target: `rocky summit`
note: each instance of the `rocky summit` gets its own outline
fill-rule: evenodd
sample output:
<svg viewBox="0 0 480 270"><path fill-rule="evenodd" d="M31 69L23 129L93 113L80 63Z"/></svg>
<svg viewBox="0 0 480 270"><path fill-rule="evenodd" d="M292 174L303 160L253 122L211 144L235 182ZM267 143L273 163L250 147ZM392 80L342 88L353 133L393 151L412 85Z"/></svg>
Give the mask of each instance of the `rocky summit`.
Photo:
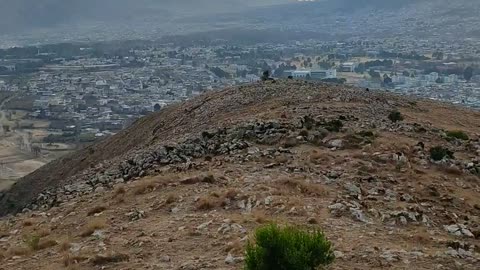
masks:
<svg viewBox="0 0 480 270"><path fill-rule="evenodd" d="M321 228L334 245L336 259L331 269L480 269L480 113L448 104L343 86L291 80L263 82L211 92L180 104L173 105L139 120L121 133L49 164L20 180L9 190L1 194L0 214L0 269L243 269L245 243L255 228L267 223L292 224L307 228Z"/></svg>

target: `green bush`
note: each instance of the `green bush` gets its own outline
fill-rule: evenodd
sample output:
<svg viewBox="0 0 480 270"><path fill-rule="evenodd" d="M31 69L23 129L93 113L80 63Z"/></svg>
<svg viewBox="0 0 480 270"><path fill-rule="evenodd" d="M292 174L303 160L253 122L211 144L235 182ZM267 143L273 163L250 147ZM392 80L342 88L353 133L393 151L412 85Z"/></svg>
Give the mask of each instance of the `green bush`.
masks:
<svg viewBox="0 0 480 270"><path fill-rule="evenodd" d="M396 122L403 121L404 119L402 115L399 111L394 111L390 113L388 117L391 121L395 123Z"/></svg>
<svg viewBox="0 0 480 270"><path fill-rule="evenodd" d="M448 158L453 159L454 157L454 153L448 149L445 148L440 146L437 146L430 149L430 155L431 159L435 161L439 161L445 158Z"/></svg>
<svg viewBox="0 0 480 270"><path fill-rule="evenodd" d="M469 140L469 138L467 134L462 131L457 130L455 131L447 131L446 134L447 138L451 139L468 140Z"/></svg>
<svg viewBox="0 0 480 270"><path fill-rule="evenodd" d="M327 122L324 124L323 125L325 128L326 129L331 132L340 132L341 128L344 126L342 121L340 120L334 120Z"/></svg>
<svg viewBox="0 0 480 270"><path fill-rule="evenodd" d="M332 263L334 259L334 255L332 246L321 231L308 232L301 230L296 227L289 227L281 228L275 224L271 224L256 230L255 237L253 242L249 241L246 247L245 270L312 270L317 269L321 266L325 266Z"/></svg>

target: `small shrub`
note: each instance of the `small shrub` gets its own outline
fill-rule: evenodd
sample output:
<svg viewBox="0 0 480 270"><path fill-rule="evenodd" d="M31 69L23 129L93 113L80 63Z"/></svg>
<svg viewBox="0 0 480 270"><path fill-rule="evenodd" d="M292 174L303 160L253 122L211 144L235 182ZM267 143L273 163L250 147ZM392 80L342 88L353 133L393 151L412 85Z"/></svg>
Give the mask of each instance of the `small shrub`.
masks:
<svg viewBox="0 0 480 270"><path fill-rule="evenodd" d="M321 266L332 264L334 257L332 246L321 231L307 232L294 227L289 227L281 228L274 224L271 224L256 230L253 242L249 241L246 246L245 267L246 270L272 270L276 269L303 270L317 269Z"/></svg>
<svg viewBox="0 0 480 270"><path fill-rule="evenodd" d="M135 187L133 191L134 195L138 195L145 194L151 192L152 192L156 189L157 185L154 180L142 180L144 181L140 181Z"/></svg>
<svg viewBox="0 0 480 270"><path fill-rule="evenodd" d="M467 134L462 131L457 130L455 131L447 131L446 134L447 138L451 140L454 139L465 140L469 140L469 138Z"/></svg>
<svg viewBox="0 0 480 270"><path fill-rule="evenodd" d="M218 198L207 197L204 197L200 198L196 205L196 209L199 210L210 210L214 208L218 205Z"/></svg>
<svg viewBox="0 0 480 270"><path fill-rule="evenodd" d="M445 158L448 158L453 159L454 157L454 153L448 149L445 148L440 146L437 146L430 149L430 155L431 159L435 161L439 161Z"/></svg>
<svg viewBox="0 0 480 270"><path fill-rule="evenodd" d="M84 228L80 234L81 237L86 237L91 235L97 230L105 228L107 225L105 220L103 219L93 219L86 224Z"/></svg>
<svg viewBox="0 0 480 270"><path fill-rule="evenodd" d="M176 195L174 194L169 194L166 199L165 203L167 204L171 204L177 201L178 199Z"/></svg>
<svg viewBox="0 0 480 270"><path fill-rule="evenodd" d="M115 188L113 198L117 198L116 197L124 195L126 192L126 190L124 186L119 186Z"/></svg>
<svg viewBox="0 0 480 270"><path fill-rule="evenodd" d="M281 183L286 186L290 188L292 188L302 193L302 194L322 196L327 195L328 193L323 187L317 184L309 183L302 180L290 179L283 179L285 180L281 180Z"/></svg>
<svg viewBox="0 0 480 270"><path fill-rule="evenodd" d="M22 225L25 227L29 227L34 225L34 221L32 220L24 220Z"/></svg>
<svg viewBox="0 0 480 270"><path fill-rule="evenodd" d="M309 135L309 131L304 129L305 130L301 130L299 133L299 136L308 137Z"/></svg>
<svg viewBox="0 0 480 270"><path fill-rule="evenodd" d="M332 120L325 123L323 125L325 129L331 132L340 132L341 128L344 126L342 121L337 119L338 120Z"/></svg>
<svg viewBox="0 0 480 270"><path fill-rule="evenodd" d="M58 246L58 242L52 239L44 239L46 240L41 240L38 246L38 250L41 250L56 246L57 244Z"/></svg>
<svg viewBox="0 0 480 270"><path fill-rule="evenodd" d="M362 137L373 138L375 137L375 134L371 131L361 131L356 134Z"/></svg>
<svg viewBox="0 0 480 270"><path fill-rule="evenodd" d="M395 123L396 122L403 121L404 119L402 115L399 111L395 111L391 112L388 116L388 117L391 121Z"/></svg>

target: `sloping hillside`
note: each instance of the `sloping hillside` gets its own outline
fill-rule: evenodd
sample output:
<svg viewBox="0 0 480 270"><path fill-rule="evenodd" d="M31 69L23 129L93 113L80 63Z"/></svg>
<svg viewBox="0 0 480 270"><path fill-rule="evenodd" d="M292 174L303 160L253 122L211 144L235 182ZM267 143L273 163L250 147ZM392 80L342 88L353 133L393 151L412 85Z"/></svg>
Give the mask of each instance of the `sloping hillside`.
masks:
<svg viewBox="0 0 480 270"><path fill-rule="evenodd" d="M143 118L123 132L103 142L50 164L23 179L2 197L2 214L29 207L21 214L0 219L0 253L5 269L168 269L242 269L243 248L250 232L255 228L270 221L322 228L335 246L337 257L333 269L478 269L480 261L480 159L480 113L440 103L347 87L289 80L254 84L210 93Z"/></svg>

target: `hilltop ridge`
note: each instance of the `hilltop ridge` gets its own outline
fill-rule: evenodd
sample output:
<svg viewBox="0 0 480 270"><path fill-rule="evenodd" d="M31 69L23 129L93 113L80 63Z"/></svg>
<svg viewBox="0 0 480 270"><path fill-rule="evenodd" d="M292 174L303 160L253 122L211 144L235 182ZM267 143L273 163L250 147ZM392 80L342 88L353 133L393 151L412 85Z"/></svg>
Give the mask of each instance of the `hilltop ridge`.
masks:
<svg viewBox="0 0 480 270"><path fill-rule="evenodd" d="M249 234L255 227L270 221L322 228L335 245L337 259L333 269L403 269L408 266L417 269L477 269L480 262L480 159L480 112L432 101L338 85L290 80L273 82L262 82L210 92L188 101L170 106L137 121L129 128L112 137L49 164L22 179L9 190L1 194L0 246L6 269L64 269L69 266L78 269L241 269L242 249ZM40 243L48 243L32 249L26 241L33 235L40 237ZM447 151L437 161L431 151L439 147ZM404 120L399 119L391 118L394 112Z"/></svg>

